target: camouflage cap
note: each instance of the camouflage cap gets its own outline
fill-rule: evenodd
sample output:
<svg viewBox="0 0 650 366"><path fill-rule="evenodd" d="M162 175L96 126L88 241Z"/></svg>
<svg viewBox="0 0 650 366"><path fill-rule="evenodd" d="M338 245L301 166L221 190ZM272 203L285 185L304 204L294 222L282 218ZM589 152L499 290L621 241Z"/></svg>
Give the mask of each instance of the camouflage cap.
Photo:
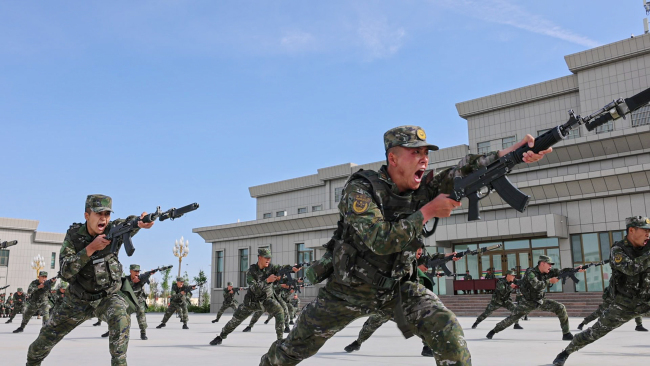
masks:
<svg viewBox="0 0 650 366"><path fill-rule="evenodd" d="M181 277L177 277L176 280L178 282L184 282L184 279Z"/></svg>
<svg viewBox="0 0 650 366"><path fill-rule="evenodd" d="M47 277L48 276L48 272L44 271L40 271L39 273L39 277L43 276Z"/></svg>
<svg viewBox="0 0 650 366"><path fill-rule="evenodd" d="M259 248L258 251L258 256L261 256L265 258L270 258L272 257L271 252L268 248Z"/></svg>
<svg viewBox="0 0 650 366"><path fill-rule="evenodd" d="M507 270L504 274L504 276L511 275L515 275L515 272L511 270Z"/></svg>
<svg viewBox="0 0 650 366"><path fill-rule="evenodd" d="M86 211L91 210L94 212L99 212L108 211L113 212L112 207L112 201L111 197L105 195L97 194L93 194L87 196L85 207Z"/></svg>
<svg viewBox="0 0 650 366"><path fill-rule="evenodd" d="M540 255L538 261L539 262L545 262L549 264L553 265L556 263L552 262L552 261L550 257L545 255Z"/></svg>
<svg viewBox="0 0 650 366"><path fill-rule="evenodd" d="M60 286L59 288L62 289L67 289L69 285L68 284L67 282L63 281L61 281Z"/></svg>
<svg viewBox="0 0 650 366"><path fill-rule="evenodd" d="M23 292L23 289L21 288L17 288L17 292Z"/></svg>
<svg viewBox="0 0 650 366"><path fill-rule="evenodd" d="M426 134L422 128L418 126L401 126L388 130L384 135L384 140L385 150L387 151L391 148L397 146L401 146L409 148L426 147L430 150L438 150L439 148L426 142Z"/></svg>
<svg viewBox="0 0 650 366"><path fill-rule="evenodd" d="M630 217L626 218L625 223L626 221L626 228L635 227L635 228L650 229L650 218L641 216L636 216L634 217Z"/></svg>
<svg viewBox="0 0 650 366"><path fill-rule="evenodd" d="M227 286L233 286L233 283L231 282L227 282Z"/></svg>
<svg viewBox="0 0 650 366"><path fill-rule="evenodd" d="M129 268L130 268L130 270L136 271L140 271L140 265L135 264L131 264Z"/></svg>

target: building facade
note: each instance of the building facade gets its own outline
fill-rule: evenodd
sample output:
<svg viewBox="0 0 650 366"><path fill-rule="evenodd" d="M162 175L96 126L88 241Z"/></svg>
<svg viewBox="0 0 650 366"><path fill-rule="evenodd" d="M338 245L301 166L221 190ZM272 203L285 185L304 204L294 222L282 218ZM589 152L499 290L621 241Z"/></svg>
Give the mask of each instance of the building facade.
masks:
<svg viewBox="0 0 650 366"><path fill-rule="evenodd" d="M494 192L481 201L481 221L468 222L466 209L455 210L452 216L441 220L435 235L427 239L428 251L447 253L502 243L502 249L480 256L469 256L454 264L456 273L470 272L475 278L482 277L490 266L498 272L512 268L521 271L536 264L539 254L549 255L563 268L608 258L610 245L624 236L624 218L634 215L650 215L650 107L645 106L627 118L611 122L589 133L583 125L554 147L554 153L537 163L517 167L508 178L531 199L527 210L522 214L509 207ZM457 104L458 114L468 122L470 143L430 152L429 169L441 169L455 164L468 153L483 153L508 147L528 134L537 135L568 120L570 108L578 114L588 115L617 98L630 96L650 87L650 35L646 34L564 57L571 75ZM257 202L256 220L194 229L206 242L212 244L212 309L218 308L223 300L220 290L229 280L237 286L245 286L245 270L255 261L257 248L270 247L273 253L273 263L288 264L317 259L323 254L322 245L329 240L339 218L337 206L343 186L348 176L359 169L378 169L384 162L380 161L363 165L349 163L320 169L316 174L249 188L250 194ZM554 285L550 291L601 291L608 284L610 268L606 265L589 269L580 284ZM439 294L452 293L450 278L435 287ZM315 295L316 287L305 288L308 295Z"/></svg>
<svg viewBox="0 0 650 366"><path fill-rule="evenodd" d="M8 294L16 291L19 286L26 292L30 282L37 278L37 271L30 266L32 261L39 253L45 260L45 267L42 269L48 272L49 277L54 277L59 270L59 253L65 237L65 233L37 232L39 221L22 219L6 218L0 218L0 242L17 240L19 244L0 250L0 287L9 286L4 292Z"/></svg>

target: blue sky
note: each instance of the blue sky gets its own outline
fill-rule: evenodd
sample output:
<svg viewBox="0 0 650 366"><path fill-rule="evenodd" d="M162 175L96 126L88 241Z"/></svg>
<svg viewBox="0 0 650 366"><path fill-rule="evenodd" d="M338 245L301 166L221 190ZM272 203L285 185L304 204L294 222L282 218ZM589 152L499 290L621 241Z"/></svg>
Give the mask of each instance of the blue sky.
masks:
<svg viewBox="0 0 650 366"><path fill-rule="evenodd" d="M130 259L122 251L120 260L126 265L136 262L147 268L178 263L172 253L173 241L183 236L190 241L191 252L182 268L194 277L200 268L210 271L211 249L191 228L255 219L255 200L249 197L248 187L315 173L318 168L350 162L362 164L383 159L382 132L397 125L414 124L424 126L431 142L443 147L467 143L467 123L456 114L455 103L569 75L563 56L644 33L642 0L608 1L517 1L513 0L361 1L300 2L296 1L161 1L3 2L0 7L0 129L2 138L0 216L40 220L39 231L65 232L71 223L83 221L83 207L87 193L101 193L113 196L115 217L198 202L201 209L176 221L159 223L135 237L136 254Z"/></svg>

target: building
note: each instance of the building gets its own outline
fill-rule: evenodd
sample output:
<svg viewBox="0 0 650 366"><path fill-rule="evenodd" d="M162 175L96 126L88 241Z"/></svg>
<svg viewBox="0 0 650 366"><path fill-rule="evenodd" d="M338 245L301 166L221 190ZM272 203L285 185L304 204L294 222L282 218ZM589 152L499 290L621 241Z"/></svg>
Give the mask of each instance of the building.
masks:
<svg viewBox="0 0 650 366"><path fill-rule="evenodd" d="M40 254L46 261L44 270L48 272L49 277L53 277L59 270L59 253L65 237L65 233L37 232L39 221L22 219L6 218L0 218L0 242L17 240L19 244L0 250L0 287L11 285L7 289L2 291L8 294L20 287L26 292L30 282L37 278L37 273L30 265L35 256Z"/></svg>
<svg viewBox="0 0 650 366"><path fill-rule="evenodd" d="M462 274L468 269L475 279L483 275L490 266L498 273L505 269L516 268L522 271L535 264L540 253L549 255L564 268L608 258L610 245L623 236L624 218L634 215L650 215L650 107L645 106L630 117L611 122L589 133L583 125L555 147L555 152L539 163L517 167L509 176L510 180L532 198L526 212L520 213L506 205L497 194L491 194L481 201L481 222L467 222L467 209L456 210L450 218L442 219L435 235L426 241L430 251L451 252L504 243L502 249L483 256L469 256L455 263L455 271ZM650 87L650 35L648 34L565 56L570 75L457 104L458 114L468 122L469 144L456 146L430 153L430 169L438 169L454 165L467 153L482 153L507 147L520 140L526 133L539 134L568 120L570 108L578 114L589 115L618 97L628 97ZM251 261L255 261L257 247L271 247L275 263L285 264L318 259L322 254L322 245L329 240L338 219L337 205L343 185L349 175L359 169L378 169L383 161L363 165L347 164L318 169L317 174L251 187L250 194L257 201L256 220L194 229L206 242L212 244L212 310L220 305L222 296L219 290L230 280L237 286L245 286L245 273ZM609 281L610 268L606 265L590 269L578 286L555 284L551 291L602 291ZM452 294L450 278L436 286L439 294ZM308 294L315 295L315 288L306 288Z"/></svg>

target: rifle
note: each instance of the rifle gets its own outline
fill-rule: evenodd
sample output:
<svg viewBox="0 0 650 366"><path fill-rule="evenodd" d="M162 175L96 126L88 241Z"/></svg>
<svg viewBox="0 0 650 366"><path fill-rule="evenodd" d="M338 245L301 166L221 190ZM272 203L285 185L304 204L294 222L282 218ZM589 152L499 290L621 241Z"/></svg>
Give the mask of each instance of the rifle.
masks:
<svg viewBox="0 0 650 366"><path fill-rule="evenodd" d="M56 281L58 279L58 275L57 275L43 282L44 288L48 288L52 286Z"/></svg>
<svg viewBox="0 0 650 366"><path fill-rule="evenodd" d="M528 205L530 197L522 192L511 183L506 175L510 173L514 166L523 162L523 153L530 151L537 153L546 149L567 138L571 129L582 124L586 126L587 130L591 131L607 122L621 118L625 119L625 115L638 109L650 102L650 88L626 99L620 98L611 102L596 112L586 117L577 116L572 109L569 113L570 119L565 123L549 130L536 138L534 142L534 147L530 148L527 144L510 153L464 177L455 177L453 190L448 197L460 202L465 197L469 198L468 213L468 221L480 220L479 201L487 196L491 191L495 191L510 206L520 212L524 212ZM431 236L435 231L438 221L436 217L432 231L424 227L423 232L424 237Z"/></svg>
<svg viewBox="0 0 650 366"><path fill-rule="evenodd" d="M16 245L19 242L16 240L12 240L14 241L8 241L0 242L0 249L6 249L8 247Z"/></svg>
<svg viewBox="0 0 650 366"><path fill-rule="evenodd" d="M440 259L433 259L427 254L427 268L434 268L439 267L442 269L446 276L450 276L455 275L447 268L446 263L453 260L455 258L461 258L466 255L475 255L484 253L488 251L500 248L504 244L497 244L489 247L485 247L474 250L467 249L466 251L457 253L454 256L453 254Z"/></svg>
<svg viewBox="0 0 650 366"><path fill-rule="evenodd" d="M159 205L155 212L147 215L142 218L137 217L112 227L105 239L111 240L111 252L115 254L119 251L119 239L121 238L126 252L128 256L132 256L135 250L131 238L131 232L138 229L138 222L149 223L153 222L158 218L160 222L169 219L173 220L182 216L187 213L195 210L199 207L198 203L193 203L178 209L174 208L164 212L161 212Z"/></svg>
<svg viewBox="0 0 650 366"><path fill-rule="evenodd" d="M150 271L149 272L150 274L154 274L159 271L165 271L165 270L173 268L173 265L168 265L170 266L160 266L157 268Z"/></svg>
<svg viewBox="0 0 650 366"><path fill-rule="evenodd" d="M7 285L3 287L0 287L0 290L4 290L10 286L11 285Z"/></svg>
<svg viewBox="0 0 650 366"><path fill-rule="evenodd" d="M235 288L233 287L232 289L233 293L239 295L239 291L242 290L247 290L247 288Z"/></svg>
<svg viewBox="0 0 650 366"><path fill-rule="evenodd" d="M581 270L586 270L591 267L595 267L604 265L609 263L610 261L609 259L598 262L593 262L580 266L576 268L571 268L563 269L561 273L557 277L561 280L563 285L565 284L567 279L571 278L576 284L580 282L574 274L577 273Z"/></svg>
<svg viewBox="0 0 650 366"><path fill-rule="evenodd" d="M297 279L293 278L293 268L299 268L306 267L310 266L310 263L297 263L292 267L284 268L277 272L279 277L285 277L286 281L285 283L289 286L294 288L297 293L301 293L300 287L300 283Z"/></svg>

